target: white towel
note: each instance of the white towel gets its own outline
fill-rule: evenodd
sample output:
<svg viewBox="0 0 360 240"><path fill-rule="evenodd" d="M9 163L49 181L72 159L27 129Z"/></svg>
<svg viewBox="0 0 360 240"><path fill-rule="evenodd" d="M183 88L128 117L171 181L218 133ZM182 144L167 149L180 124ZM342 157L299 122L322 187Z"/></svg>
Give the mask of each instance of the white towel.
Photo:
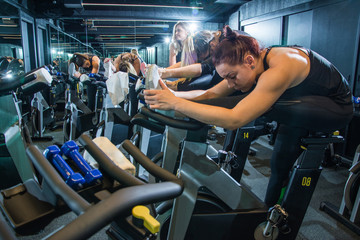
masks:
<svg viewBox="0 0 360 240"><path fill-rule="evenodd" d="M106 81L107 88L111 101L114 106L120 104L125 98L129 92L129 81L128 74L124 72L118 72L114 74Z"/></svg>
<svg viewBox="0 0 360 240"><path fill-rule="evenodd" d="M158 83L159 79L161 79L159 74L158 71L158 66L154 64L151 64L150 66L149 64L146 70L146 74L145 85L146 89L161 89L160 85Z"/></svg>
<svg viewBox="0 0 360 240"><path fill-rule="evenodd" d="M92 140L107 156L108 156L117 167L119 167L124 170L133 175L135 174L135 167L124 155L113 143L111 143L109 139L105 137L98 137ZM99 168L98 164L93 158L86 150L84 153L84 159L94 168Z"/></svg>

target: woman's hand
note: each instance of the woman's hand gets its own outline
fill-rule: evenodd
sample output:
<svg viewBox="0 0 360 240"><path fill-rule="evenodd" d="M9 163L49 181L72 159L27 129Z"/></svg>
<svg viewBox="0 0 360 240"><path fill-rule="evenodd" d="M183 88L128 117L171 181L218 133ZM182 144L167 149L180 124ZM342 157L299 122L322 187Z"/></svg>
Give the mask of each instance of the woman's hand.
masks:
<svg viewBox="0 0 360 240"><path fill-rule="evenodd" d="M170 110L175 109L175 107L177 103L180 99L175 96L166 86L161 79L160 81L159 79L159 85L161 86L162 90L144 90L144 95L145 101L149 106L152 109Z"/></svg>

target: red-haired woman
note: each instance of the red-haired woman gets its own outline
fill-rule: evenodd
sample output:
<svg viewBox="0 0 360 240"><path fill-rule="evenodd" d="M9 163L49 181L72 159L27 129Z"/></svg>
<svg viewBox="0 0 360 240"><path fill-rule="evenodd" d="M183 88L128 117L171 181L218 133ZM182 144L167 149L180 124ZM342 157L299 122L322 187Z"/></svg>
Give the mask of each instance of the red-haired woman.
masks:
<svg viewBox="0 0 360 240"><path fill-rule="evenodd" d="M301 138L308 135L309 131L331 132L335 130L344 128L352 118L353 110L352 95L346 80L336 68L323 57L311 50L296 46L277 46L261 49L255 38L241 35L229 34L227 38L218 45L213 55L213 61L217 71L224 80L195 99L203 103L188 100L175 96L160 80L161 90L148 90L144 92L146 102L150 108L168 110L173 109L202 122L230 129L235 129L239 128L263 115L281 124L277 136L271 161L271 175L265 199L266 204L271 207L278 201L283 181L287 179L290 170L297 158L301 152L300 143ZM245 93L235 97L225 97L236 91ZM277 104L282 100L291 101L295 104L285 105ZM212 100L208 98L218 98Z"/></svg>

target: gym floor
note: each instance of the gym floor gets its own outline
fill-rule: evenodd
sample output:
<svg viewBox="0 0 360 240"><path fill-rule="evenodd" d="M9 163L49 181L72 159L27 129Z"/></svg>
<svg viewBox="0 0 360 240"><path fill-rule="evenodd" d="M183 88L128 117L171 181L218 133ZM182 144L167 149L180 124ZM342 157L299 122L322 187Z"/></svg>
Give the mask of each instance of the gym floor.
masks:
<svg viewBox="0 0 360 240"><path fill-rule="evenodd" d="M348 175L348 169L331 167L332 168L324 168L307 211L298 235L296 240L309 240L318 239L335 240L342 239L340 240L360 239L360 237L319 209L320 204L323 200L330 202L336 206L340 206L343 191ZM251 145L256 151L256 156L249 156L241 182L249 187L260 199L264 199L266 189L270 172L269 164L272 151L272 146L269 145L267 136L262 136ZM58 228L76 218L75 213L68 213L52 221L43 231L36 235L30 236L25 236L18 238L24 240L33 240L42 238ZM62 130L59 129L52 132L49 132L44 135L50 135L54 137L53 142L34 142L41 150L56 142L63 143L63 137ZM222 130L218 128L214 130L217 136L216 140L208 142L217 149L221 149L225 134ZM106 232L107 226L104 228L90 239L107 239Z"/></svg>

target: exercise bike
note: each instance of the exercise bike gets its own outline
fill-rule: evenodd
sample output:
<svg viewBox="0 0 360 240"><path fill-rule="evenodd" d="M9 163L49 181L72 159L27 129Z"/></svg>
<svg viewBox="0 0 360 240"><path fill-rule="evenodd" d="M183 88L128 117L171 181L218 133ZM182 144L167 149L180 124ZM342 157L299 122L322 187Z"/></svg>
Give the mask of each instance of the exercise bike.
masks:
<svg viewBox="0 0 360 240"><path fill-rule="evenodd" d="M356 149L352 165L349 170L349 176L346 183L344 190L343 196L340 207L338 208L331 203L327 201L321 202L320 209L328 214L335 219L343 224L358 235L360 235L360 228L359 224L360 220L360 213L359 209L360 203L360 193L359 188L360 180L359 176L360 172L360 144Z"/></svg>
<svg viewBox="0 0 360 240"><path fill-rule="evenodd" d="M181 180L152 163L148 158L143 157L142 162L148 171L162 179L163 183L153 184L146 184L120 168L114 166L113 162L84 134L79 139L94 158L98 160L101 168L109 181L119 181L125 183L119 188L112 187L108 189L97 186L80 191L76 191L66 184L60 175L35 145L28 141L27 154L42 178L42 183L35 179L31 179L22 184L2 192L1 202L0 206L11 226L7 225L4 219L0 218L0 236L4 239L16 239L14 231L22 236L31 234L43 229L53 218L71 210L78 215L76 219L57 230L47 235L44 239L87 239L114 220L125 217L131 210L137 212L134 217L142 226L147 235L148 239L154 239L157 233L158 223L149 216L144 206L136 206L140 204L148 205L155 202L171 199L181 194L183 187ZM124 143L124 147L130 154L139 155L135 147L128 141ZM141 208L140 213L135 209ZM57 154L52 151L50 155ZM106 185L103 181L102 185Z"/></svg>
<svg viewBox="0 0 360 240"><path fill-rule="evenodd" d="M44 133L47 127L52 130L57 128L56 124L57 120L55 114L55 110L57 105L57 101L64 95L65 91L65 78L66 78L65 74L61 72L57 72L51 65L43 67L51 74L53 79L49 86L42 90L36 93L31 101L31 117L30 117L32 125L31 124L32 139L35 141L50 141L54 138L51 136L44 136Z"/></svg>
<svg viewBox="0 0 360 240"><path fill-rule="evenodd" d="M66 92L65 119L63 125L64 138L65 142L69 140L74 140L78 138L82 133L90 130L94 130L99 123L99 114L98 103L103 104L103 96L102 92L106 90L106 85L104 81L107 81L102 76L94 74L90 74L89 77L85 77L84 84L94 85L97 87L95 99L95 110L93 111L88 107L80 97L80 91L79 89L80 79L79 79L70 75L66 82L68 85Z"/></svg>
<svg viewBox="0 0 360 240"><path fill-rule="evenodd" d="M130 122L131 117L137 112L138 105L137 92L135 89L136 82L142 79L138 76L130 73L118 72L111 77L108 81L115 81L119 80L123 84L127 85L122 97L123 98L117 97L118 102L114 102L110 100L110 96L106 88L103 94L103 98L104 100L100 114L100 118L98 126L96 128L97 130L96 137L103 136L107 137L110 141L116 145L120 144L123 140L131 138L133 135L133 126ZM120 91L122 90L117 88L115 91ZM118 99L122 99L121 101Z"/></svg>
<svg viewBox="0 0 360 240"><path fill-rule="evenodd" d="M5 120L2 127L4 131L2 138L4 142L2 156L7 153L15 165L8 164L3 166L6 170L1 176L5 178L2 182L8 185L3 187L0 196L0 206L7 220L0 218L0 236L4 239L16 239L14 232L21 235L27 235L36 233L45 227L54 218L71 210L81 216L62 229L46 237L52 239L83 239L90 236L108 224L116 217L128 212L136 204L146 204L173 198L179 195L182 191L182 183L174 176L155 166L147 167L148 171L169 182L156 185L147 185L117 167L105 156L100 164L102 168L106 169L108 180L84 189L80 192L75 192L70 186L66 184L37 147L32 144L30 134L22 118L20 104L14 91L21 92L25 94L32 94L46 86L51 76L45 69L40 68L18 78L6 79L1 79L0 84L0 108L3 112ZM123 185L145 185L114 192L119 189L119 185L114 184L114 180L128 183ZM12 181L8 173L12 173L11 167L18 173L19 179ZM88 149L89 152L103 153L88 139L92 144L94 150ZM96 200L101 203L92 206L89 202ZM107 193L106 186L112 191ZM11 223L11 229L6 224ZM96 192L101 192L96 197Z"/></svg>
<svg viewBox="0 0 360 240"><path fill-rule="evenodd" d="M18 95L26 96L30 96L44 88L52 81L51 75L43 68L39 68L23 75L7 75L1 78L0 85L0 110L2 114L1 129L2 142L0 152L1 150L1 189L12 186L20 182L24 182L28 179L33 178L34 172L32 167L25 153L24 143L22 135L26 126L26 122L23 118L22 105L22 101L18 99Z"/></svg>
<svg viewBox="0 0 360 240"><path fill-rule="evenodd" d="M164 223L160 235L163 239L167 238L192 239L231 239L237 236L241 236L248 240L252 238L259 239L295 239L310 201L321 171L321 164L325 150L330 142L343 142L342 136L329 136L322 134L310 135L303 139L304 149L292 173L285 196L280 206L267 206L246 188L232 178L213 161L206 156L207 150L206 138L208 127L196 122L180 120L157 113L143 107L140 112L151 119L167 125L166 130L170 132L172 128L183 129L185 138L180 147L181 155L178 174L185 183L184 193L176 199L172 208L168 229ZM125 225L117 226L112 225L111 231L115 234L126 230L129 226ZM287 231L281 231L277 228L283 225L287 225ZM302 202L298 201L299 196L303 197ZM174 134L167 133L166 137ZM163 161L170 161L164 157ZM175 162L176 158L171 160ZM198 199L206 199L202 201Z"/></svg>

